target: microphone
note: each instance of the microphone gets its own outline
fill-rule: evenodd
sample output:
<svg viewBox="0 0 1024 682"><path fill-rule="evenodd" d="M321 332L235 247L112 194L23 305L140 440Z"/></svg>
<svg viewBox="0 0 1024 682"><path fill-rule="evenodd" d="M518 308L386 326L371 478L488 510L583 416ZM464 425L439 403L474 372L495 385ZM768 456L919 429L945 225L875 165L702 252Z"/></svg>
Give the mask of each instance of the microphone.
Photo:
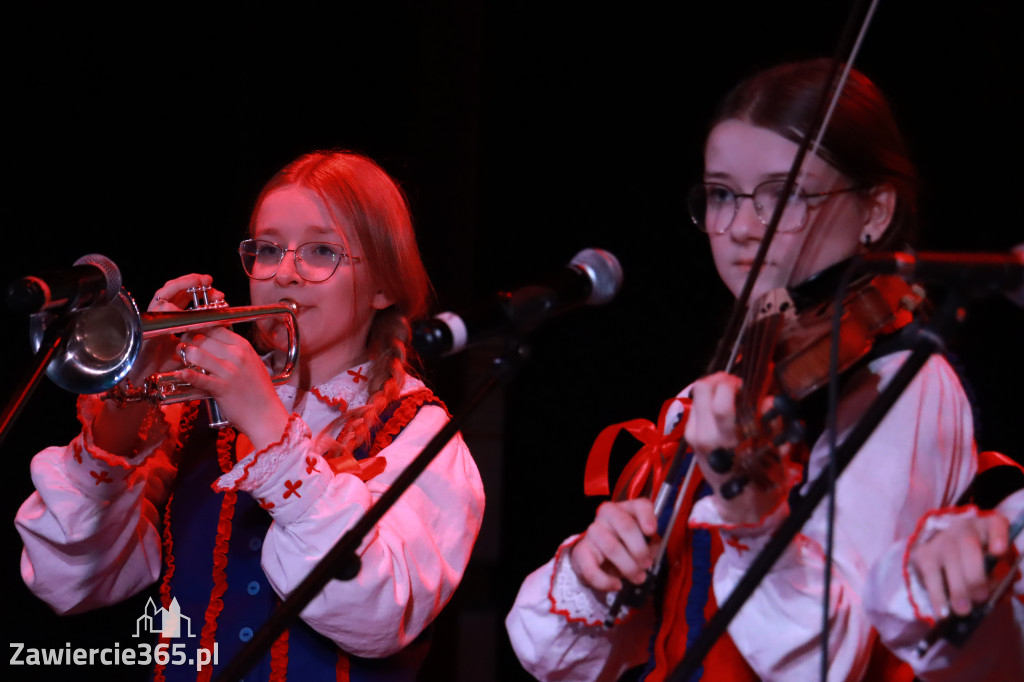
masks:
<svg viewBox="0 0 1024 682"><path fill-rule="evenodd" d="M546 318L562 313L581 305L601 305L613 299L621 287L623 276L620 264L614 254L598 249L585 249L577 254L565 268L537 282L510 292L499 292L496 296L461 313L445 311L428 320L414 324L412 345L422 356L431 357L455 354L469 346L493 336L510 332L522 334L532 331Z"/></svg>
<svg viewBox="0 0 1024 682"><path fill-rule="evenodd" d="M1018 306L1024 307L1024 244L1019 244L1008 253L945 253L929 252L909 253L899 252L866 254L860 257L865 269L883 274L895 274L909 281L964 287L970 295L981 296L1000 291Z"/></svg>
<svg viewBox="0 0 1024 682"><path fill-rule="evenodd" d="M119 293L122 283L121 273L110 259L98 254L89 254L78 259L71 268L45 271L35 275L26 276L10 285L5 293L8 306L16 311L33 314L63 308L72 311L97 303L109 303Z"/></svg>

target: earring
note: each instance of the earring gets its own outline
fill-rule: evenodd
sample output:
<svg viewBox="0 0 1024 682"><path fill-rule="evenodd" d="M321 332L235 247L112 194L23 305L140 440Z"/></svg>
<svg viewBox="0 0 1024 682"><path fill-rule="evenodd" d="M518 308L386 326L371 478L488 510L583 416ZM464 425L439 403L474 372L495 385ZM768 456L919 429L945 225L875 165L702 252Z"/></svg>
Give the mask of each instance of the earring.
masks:
<svg viewBox="0 0 1024 682"><path fill-rule="evenodd" d="M861 240L864 246L869 246L872 242L872 238L870 234L866 233L862 236Z"/></svg>

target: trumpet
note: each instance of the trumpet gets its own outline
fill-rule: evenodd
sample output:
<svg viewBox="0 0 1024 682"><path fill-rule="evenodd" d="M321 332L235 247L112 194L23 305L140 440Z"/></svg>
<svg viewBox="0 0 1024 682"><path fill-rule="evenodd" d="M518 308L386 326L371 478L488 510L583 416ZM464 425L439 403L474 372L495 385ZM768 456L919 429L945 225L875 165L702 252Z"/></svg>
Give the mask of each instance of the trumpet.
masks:
<svg viewBox="0 0 1024 682"><path fill-rule="evenodd" d="M138 388L123 382L137 357L143 340L166 334L175 334L269 318L281 318L288 332L285 366L270 378L275 385L287 382L298 359L299 341L296 304L288 298L272 305L231 307L211 304L203 303L194 308L179 312L140 313L130 294L122 288L117 296L108 303L79 309L71 317L62 347L46 367L46 374L55 384L73 393L88 394L105 393L105 397L124 402L143 400L166 404L209 398L204 392L182 380L180 371L152 374ZM36 352L39 348L53 315L40 313L30 319L30 340ZM208 400L212 413L216 407Z"/></svg>

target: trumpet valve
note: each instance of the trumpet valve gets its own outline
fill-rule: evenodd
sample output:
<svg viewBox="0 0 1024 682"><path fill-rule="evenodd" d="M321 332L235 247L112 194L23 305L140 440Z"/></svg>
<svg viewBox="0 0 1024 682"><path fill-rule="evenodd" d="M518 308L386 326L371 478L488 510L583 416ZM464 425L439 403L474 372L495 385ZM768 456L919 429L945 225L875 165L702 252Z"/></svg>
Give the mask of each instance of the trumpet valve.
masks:
<svg viewBox="0 0 1024 682"><path fill-rule="evenodd" d="M190 287L185 291L191 295L192 301L190 308L196 310L227 307L227 302L223 299L216 301L209 301L208 292L213 287L202 285L198 286Z"/></svg>

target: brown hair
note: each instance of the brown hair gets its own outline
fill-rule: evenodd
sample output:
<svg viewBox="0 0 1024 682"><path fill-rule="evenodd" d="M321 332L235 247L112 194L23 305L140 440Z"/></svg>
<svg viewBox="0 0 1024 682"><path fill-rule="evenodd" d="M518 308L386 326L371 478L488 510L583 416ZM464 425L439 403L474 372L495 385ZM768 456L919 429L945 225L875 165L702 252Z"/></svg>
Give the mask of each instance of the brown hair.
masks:
<svg viewBox="0 0 1024 682"><path fill-rule="evenodd" d="M893 218L882 239L870 247L877 249L901 248L912 240L916 231L918 182L917 174L888 102L877 86L858 70L851 69L825 131L818 154L831 165L848 177L857 187L871 188L886 182L896 189L897 200ZM739 119L770 130L799 145L811 125L835 62L830 59L816 59L778 65L746 79L729 92L720 105L712 121L712 127L726 120Z"/></svg>

